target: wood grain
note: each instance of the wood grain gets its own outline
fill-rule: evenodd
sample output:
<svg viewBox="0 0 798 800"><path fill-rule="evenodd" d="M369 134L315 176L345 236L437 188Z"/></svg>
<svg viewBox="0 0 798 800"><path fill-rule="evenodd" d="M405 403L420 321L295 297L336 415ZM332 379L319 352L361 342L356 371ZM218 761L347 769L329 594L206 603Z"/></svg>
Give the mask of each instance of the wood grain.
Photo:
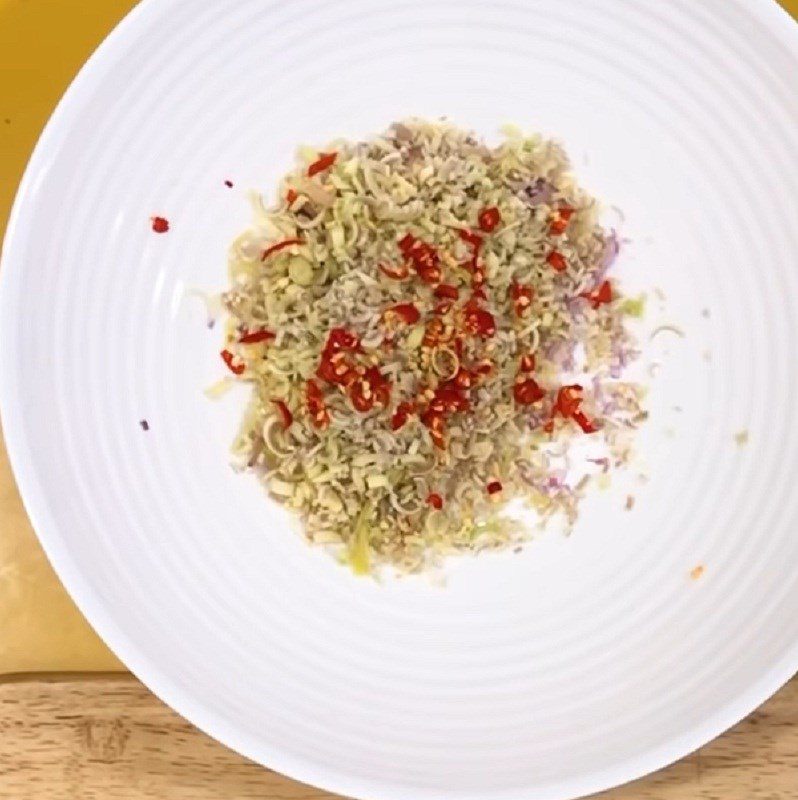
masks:
<svg viewBox="0 0 798 800"><path fill-rule="evenodd" d="M0 800L330 800L333 795L297 783L247 761L194 729L129 676L107 675L98 677L26 678L10 679L0 685ZM603 800L798 800L798 677L757 712L699 752L654 775L600 796Z"/></svg>

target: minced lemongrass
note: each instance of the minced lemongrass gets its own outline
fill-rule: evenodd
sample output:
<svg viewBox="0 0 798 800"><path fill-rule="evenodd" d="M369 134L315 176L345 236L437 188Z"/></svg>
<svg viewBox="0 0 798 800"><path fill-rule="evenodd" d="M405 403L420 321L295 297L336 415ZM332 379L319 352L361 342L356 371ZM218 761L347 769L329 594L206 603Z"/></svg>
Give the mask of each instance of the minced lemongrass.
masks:
<svg viewBox="0 0 798 800"><path fill-rule="evenodd" d="M296 169L284 177L274 206L252 193L254 223L231 246L231 288L223 297L229 316L223 359L238 380L250 382L253 396L236 443L236 454L261 474L272 494L298 511L311 542L344 542L348 564L359 574L383 563L414 571L451 552L510 546L530 534L517 523L500 516L506 502L522 495L534 506L542 524L557 513L572 525L585 483L563 477L553 464L568 457L572 441L588 436L617 464L630 454L629 434L645 417L636 386L616 381L637 353L625 321L642 313L644 298L625 298L607 274L618 249L617 237L598 224L598 204L575 181L560 145L512 127L505 141L493 149L452 124L408 119L372 140L301 149ZM294 422L286 429L277 407L288 409ZM431 494L442 499L439 512L426 501ZM255 332L257 344L241 343Z"/></svg>

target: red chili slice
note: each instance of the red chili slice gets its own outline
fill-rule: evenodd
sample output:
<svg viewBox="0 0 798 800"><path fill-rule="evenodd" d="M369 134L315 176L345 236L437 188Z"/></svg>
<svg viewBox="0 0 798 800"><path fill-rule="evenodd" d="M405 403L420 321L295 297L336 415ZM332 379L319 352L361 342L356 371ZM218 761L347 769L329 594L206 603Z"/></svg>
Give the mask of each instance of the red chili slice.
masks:
<svg viewBox="0 0 798 800"><path fill-rule="evenodd" d="M494 369L494 365L491 361L486 359L478 363L474 368L474 373L478 378L483 379L492 373Z"/></svg>
<svg viewBox="0 0 798 800"><path fill-rule="evenodd" d="M166 233L169 229L169 223L167 219L159 216L151 217L151 222L153 231L157 233Z"/></svg>
<svg viewBox="0 0 798 800"><path fill-rule="evenodd" d="M536 365L536 359L534 354L528 354L521 357L519 368L521 372L534 372Z"/></svg>
<svg viewBox="0 0 798 800"><path fill-rule="evenodd" d="M441 341L444 330L444 323L438 318L434 318L427 324L423 340L423 345L427 347L434 347Z"/></svg>
<svg viewBox="0 0 798 800"><path fill-rule="evenodd" d="M327 341L324 348L324 353L336 353L342 351L361 352L359 336L344 328L332 328L329 333Z"/></svg>
<svg viewBox="0 0 798 800"><path fill-rule="evenodd" d="M277 243L265 249L261 257L261 261L265 261L269 256L285 248L295 244L302 244L302 240L298 238L291 238Z"/></svg>
<svg viewBox="0 0 798 800"><path fill-rule="evenodd" d="M240 375L245 371L246 367L244 363L234 363L235 356L229 350L225 349L220 352L221 357L231 372L232 372L236 375Z"/></svg>
<svg viewBox="0 0 798 800"><path fill-rule="evenodd" d="M473 377L471 372L467 369L463 367L460 367L456 375L452 380L459 388L464 389L470 388L473 382Z"/></svg>
<svg viewBox="0 0 798 800"><path fill-rule="evenodd" d="M317 174L331 167L335 162L337 158L337 152L333 152L327 154L321 153L319 157L316 161L309 165L307 172L308 177L312 177Z"/></svg>
<svg viewBox="0 0 798 800"><path fill-rule="evenodd" d="M501 221L501 215L497 207L490 207L481 211L478 217L479 227L486 232L492 232Z"/></svg>
<svg viewBox="0 0 798 800"><path fill-rule="evenodd" d="M555 218L551 223L549 228L549 232L554 235L560 235L565 232L569 221L574 211L574 209L568 206L562 206L557 210Z"/></svg>
<svg viewBox="0 0 798 800"><path fill-rule="evenodd" d="M462 393L461 388L453 381L448 381L435 389L435 394L429 406L433 413L451 413L464 412L470 410L470 402Z"/></svg>
<svg viewBox="0 0 798 800"><path fill-rule="evenodd" d="M273 340L276 335L272 332L265 329L249 332L243 335L239 339L239 343L246 344L253 344Z"/></svg>
<svg viewBox="0 0 798 800"><path fill-rule="evenodd" d="M588 434L596 432L598 429L594 423L590 420L587 417L582 411L576 411L572 416L573 420L579 425L583 432Z"/></svg>
<svg viewBox="0 0 798 800"><path fill-rule="evenodd" d="M369 411L375 404L387 406L390 401L390 382L382 376L377 367L371 367L366 370L364 375L352 384L349 395L355 409L362 413Z"/></svg>
<svg viewBox="0 0 798 800"><path fill-rule="evenodd" d="M572 416L575 412L579 410L583 397L583 386L576 384L561 387L558 392L555 403L555 410L563 416L567 418Z"/></svg>
<svg viewBox="0 0 798 800"><path fill-rule="evenodd" d="M562 387L558 392L554 408L552 413L560 413L563 417L573 419L585 433L594 433L599 429L584 413L581 409L582 397L583 389L581 385L576 384Z"/></svg>
<svg viewBox="0 0 798 800"><path fill-rule="evenodd" d="M481 247L483 242L483 237L467 229L460 229L459 234L460 238L478 251Z"/></svg>
<svg viewBox="0 0 798 800"><path fill-rule="evenodd" d="M391 426L394 431L398 430L406 424L410 414L414 413L415 409L415 405L410 402L401 402L398 406L392 417Z"/></svg>
<svg viewBox="0 0 798 800"><path fill-rule="evenodd" d="M427 283L434 284L439 282L441 278L441 272L438 255L434 247L418 239L409 233L399 240L398 245L402 253L412 264L420 278Z"/></svg>
<svg viewBox="0 0 798 800"><path fill-rule="evenodd" d="M488 495L494 495L501 492L503 488L501 483L498 481L492 481L487 484L486 488Z"/></svg>
<svg viewBox="0 0 798 800"><path fill-rule="evenodd" d="M439 284L434 291L434 296L441 299L447 299L458 300L459 292L456 286L445 284Z"/></svg>
<svg viewBox="0 0 798 800"><path fill-rule="evenodd" d="M388 277L395 280L402 280L408 277L409 273L409 266L405 262L401 267L394 269L382 264L379 265L379 269Z"/></svg>
<svg viewBox="0 0 798 800"><path fill-rule="evenodd" d="M420 318L420 312L414 304L410 303L404 303L391 307L388 311L396 314L406 325L414 325Z"/></svg>
<svg viewBox="0 0 798 800"><path fill-rule="evenodd" d="M528 285L512 282L510 289L511 297L513 301L513 305L516 316L522 317L530 307L534 296L534 292L532 287Z"/></svg>
<svg viewBox="0 0 798 800"><path fill-rule="evenodd" d="M453 301L444 300L437 304L433 308L433 314L437 315L442 316L450 312L453 306Z"/></svg>
<svg viewBox="0 0 798 800"><path fill-rule="evenodd" d="M408 233L399 240L398 245L400 250L404 255L408 255L411 250L418 240L412 234Z"/></svg>
<svg viewBox="0 0 798 800"><path fill-rule="evenodd" d="M443 505L443 499L439 494L435 493L430 493L427 498L427 503L435 509L438 510L442 509Z"/></svg>
<svg viewBox="0 0 798 800"><path fill-rule="evenodd" d="M597 309L600 305L612 302L613 296L611 285L609 281L605 279L598 287L591 291L584 293L579 296L586 298L589 302L593 309Z"/></svg>
<svg viewBox="0 0 798 800"><path fill-rule="evenodd" d="M276 406L282 418L284 429L288 429L293 423L293 415L285 402L278 399L272 399L272 403Z"/></svg>
<svg viewBox="0 0 798 800"><path fill-rule="evenodd" d="M445 423L443 414L435 412L428 408L420 417L422 423L429 429L432 440L435 446L441 449L445 449L444 427Z"/></svg>
<svg viewBox="0 0 798 800"><path fill-rule="evenodd" d="M312 379L307 381L306 388L306 401L308 412L310 416L312 424L319 429L323 429L327 428L330 422L330 418L324 402L322 391L316 382Z"/></svg>
<svg viewBox="0 0 798 800"><path fill-rule="evenodd" d="M466 307L465 312L464 321L466 329L469 333L486 338L492 337L496 331L495 319L491 313L484 309L477 307Z"/></svg>
<svg viewBox="0 0 798 800"><path fill-rule="evenodd" d="M289 188L286 195L286 201L289 206L297 199L298 195L295 189Z"/></svg>
<svg viewBox="0 0 798 800"><path fill-rule="evenodd" d="M349 397L355 409L364 414L373 408L375 401L375 396L369 383L364 377L355 381L351 386Z"/></svg>
<svg viewBox="0 0 798 800"><path fill-rule="evenodd" d="M519 376L514 384L513 391L514 400L520 405L529 405L542 400L545 396L545 392L532 377L524 378Z"/></svg>
<svg viewBox="0 0 798 800"><path fill-rule="evenodd" d="M390 404L390 400L391 384L380 372L376 365L366 369L365 376L369 382L375 395L375 402L379 405L386 407Z"/></svg>
<svg viewBox="0 0 798 800"><path fill-rule="evenodd" d="M316 373L318 377L330 383L343 386L348 387L358 378L358 374L353 364L348 360L343 352L336 353L323 353Z"/></svg>
<svg viewBox="0 0 798 800"><path fill-rule="evenodd" d="M563 271L567 269L567 263L562 254L555 250L552 250L548 255L546 259L547 263L557 271Z"/></svg>

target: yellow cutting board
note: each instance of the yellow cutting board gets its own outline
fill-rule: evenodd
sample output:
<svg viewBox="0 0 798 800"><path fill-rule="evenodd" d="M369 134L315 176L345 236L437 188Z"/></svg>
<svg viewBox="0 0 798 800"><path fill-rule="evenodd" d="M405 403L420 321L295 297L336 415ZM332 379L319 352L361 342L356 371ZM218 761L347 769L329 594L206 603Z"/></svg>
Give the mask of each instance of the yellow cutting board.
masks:
<svg viewBox="0 0 798 800"><path fill-rule="evenodd" d="M15 190L36 139L59 97L84 61L118 20L135 4L132 0L0 0L0 227L4 228ZM123 668L98 639L74 607L49 566L33 534L18 497L0 439L0 672L86 670L114 670ZM785 0L785 7L798 17L798 0Z"/></svg>

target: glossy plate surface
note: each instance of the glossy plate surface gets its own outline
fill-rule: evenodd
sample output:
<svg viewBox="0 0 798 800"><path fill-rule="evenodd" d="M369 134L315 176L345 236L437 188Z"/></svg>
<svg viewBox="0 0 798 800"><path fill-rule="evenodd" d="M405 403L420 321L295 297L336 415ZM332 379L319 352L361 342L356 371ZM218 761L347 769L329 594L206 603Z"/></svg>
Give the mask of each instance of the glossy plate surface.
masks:
<svg viewBox="0 0 798 800"><path fill-rule="evenodd" d="M204 730L256 760L312 784L371 800L564 800L635 778L705 743L761 703L798 669L798 426L794 409L798 392L798 27L769 0L554 0L343 2L236 0L147 0L124 21L84 68L47 127L23 181L5 242L0 287L0 395L5 433L27 509L54 565L84 612L113 649L155 692ZM493 140L499 124L512 122L562 139L586 187L624 212L626 244L618 269L628 286L650 292L643 364L663 363L652 383L640 465L610 491L592 496L572 537L549 536L517 555L487 556L449 564L445 588L423 578L379 584L354 578L324 553L308 547L250 477L233 474L226 453L244 398L238 393L211 404L201 390L222 375L218 332L205 329L203 309L185 291L224 286L226 244L248 222L245 188L269 189L290 163L295 144L376 133L395 119L414 114L447 117ZM676 323L686 336L646 336L659 323ZM148 219L158 213L171 221L169 234L154 235ZM623 510L625 494L635 494L634 510Z"/></svg>

